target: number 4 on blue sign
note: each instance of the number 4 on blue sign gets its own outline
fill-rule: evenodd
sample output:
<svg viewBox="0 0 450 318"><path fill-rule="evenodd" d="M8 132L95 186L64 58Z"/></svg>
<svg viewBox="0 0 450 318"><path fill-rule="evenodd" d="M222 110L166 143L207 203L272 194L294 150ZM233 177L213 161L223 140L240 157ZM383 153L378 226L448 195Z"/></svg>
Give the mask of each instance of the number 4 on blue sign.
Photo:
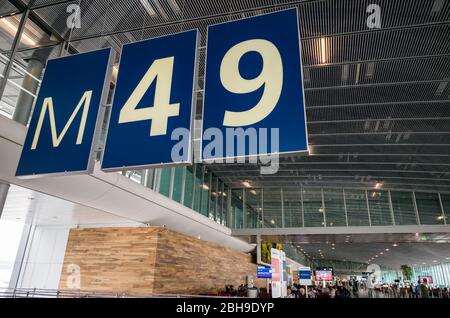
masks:
<svg viewBox="0 0 450 318"><path fill-rule="evenodd" d="M179 141L172 139L172 134L179 128L187 132L191 131L191 126L193 113L195 73L197 54L197 29L167 36L129 44L123 46L118 77L117 86L114 98L102 166L104 170L119 170L125 168L138 168L170 164L191 163L191 155L190 136L188 136L189 145L176 160L172 155L172 150Z"/></svg>

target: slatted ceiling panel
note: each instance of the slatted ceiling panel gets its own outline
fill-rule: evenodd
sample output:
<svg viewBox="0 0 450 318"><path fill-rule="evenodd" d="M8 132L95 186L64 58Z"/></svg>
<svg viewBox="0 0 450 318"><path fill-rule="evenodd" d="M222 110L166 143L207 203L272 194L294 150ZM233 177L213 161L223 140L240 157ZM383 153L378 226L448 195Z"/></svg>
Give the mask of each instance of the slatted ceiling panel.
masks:
<svg viewBox="0 0 450 318"><path fill-rule="evenodd" d="M356 33L326 37L326 63L341 63L351 61L361 61L381 59L389 59L407 57L417 57L429 55L450 54L450 37L447 36L450 32L450 23L445 24L433 25L396 29L386 29L373 30L361 33ZM302 41L303 62L305 66L319 64L323 64L321 57L321 37L308 39Z"/></svg>
<svg viewBox="0 0 450 318"><path fill-rule="evenodd" d="M0 16L8 15L12 13L18 12L18 9L13 5L7 1L2 1L2 2L0 5Z"/></svg>
<svg viewBox="0 0 450 318"><path fill-rule="evenodd" d="M299 8L299 18L300 30L302 37L321 36L341 33L363 31L367 30L366 20L368 15L366 11L367 6L374 2L369 0L363 1L348 0L344 1L293 1L285 0L247 1L235 0L229 1L175 0L176 5L182 10L181 14L174 9L169 0L151 0L151 6L158 16L145 20L145 26L152 26L158 23L176 22L182 19L195 19L221 15L229 15L239 11L239 18L281 9L295 7ZM435 6L433 1L412 0L408 1L395 1L385 0L376 2L382 9L382 27L389 28L449 21L450 5L448 1L443 1L442 6ZM138 0L83 0L82 6L88 4L95 7L106 8L110 7L110 3L114 2L117 8L123 8L132 2L135 8L144 9ZM57 3L61 1L41 1L35 2L35 7L45 4ZM66 4L65 3L51 7L56 8ZM125 26L130 26L134 22L130 22ZM46 9L42 8L35 11Z"/></svg>
<svg viewBox="0 0 450 318"><path fill-rule="evenodd" d="M402 27L400 26L423 24L434 22L448 21L450 13L450 4L445 0L442 7L439 11L432 12L433 4L433 0L426 1L420 0L405 0L401 1L381 0L374 1L370 0L362 1L346 0L340 1L312 1L300 5L300 27L301 33L304 37L360 31L367 31L367 26L366 22L369 14L365 12L368 5L375 4L381 6L382 28ZM321 17L317 20L318 15Z"/></svg>
<svg viewBox="0 0 450 318"><path fill-rule="evenodd" d="M359 137L352 135L342 135L334 136L336 135L326 136L318 136L310 137L310 144L316 145L315 144L324 145L322 144L336 145L353 144L358 141L363 142L368 145L373 144L379 144L388 143L394 145L407 142L409 144L425 144L432 143L445 145L450 147L449 138L450 140L450 132L445 134L440 135L436 134L425 134L421 135L417 134L410 137L406 139L403 133L396 134L389 138L387 142L387 136L383 135L363 135Z"/></svg>
<svg viewBox="0 0 450 318"><path fill-rule="evenodd" d="M415 133L422 134L430 133L436 135L441 133L448 136L449 131L450 119L429 119L425 118L392 120L388 128L382 128L382 120L363 120L356 122L346 117L340 120L334 120L334 122L324 121L313 122L309 123L308 128L309 137L312 138L322 135L330 134L343 135L353 136L353 138L380 138L380 133L385 138L384 143L392 143L398 134L402 134L404 140L410 140ZM436 136L429 136L434 139Z"/></svg>
<svg viewBox="0 0 450 318"><path fill-rule="evenodd" d="M407 83L380 84L375 86L369 85L350 87L336 87L323 89L305 90L305 96L307 107L327 105L358 104L380 103L413 101L448 100L448 94L450 94L450 87L448 87L443 94L437 95L435 93L439 86L439 82L411 82Z"/></svg>
<svg viewBox="0 0 450 318"><path fill-rule="evenodd" d="M441 100L443 101L411 102L403 102L379 104L374 103L368 104L329 105L314 107L308 107L306 110L308 122L340 120L352 119L356 120L360 119L365 120L372 118L383 118L379 126L379 130L387 130L392 128L391 126L396 118L404 118L407 116L413 116L416 118L436 118L449 116L449 101ZM369 121L368 125L376 126L376 123Z"/></svg>
<svg viewBox="0 0 450 318"><path fill-rule="evenodd" d="M441 80L444 78L450 78L450 56L437 56L437 57L414 59L390 60L367 62L354 62L336 65L319 65L304 67L309 71L308 81L305 81L305 89L311 88L330 87L336 86L372 84L379 83L388 83L418 81L426 81ZM355 81L358 68L360 73L357 81ZM413 68L414 72L410 72Z"/></svg>

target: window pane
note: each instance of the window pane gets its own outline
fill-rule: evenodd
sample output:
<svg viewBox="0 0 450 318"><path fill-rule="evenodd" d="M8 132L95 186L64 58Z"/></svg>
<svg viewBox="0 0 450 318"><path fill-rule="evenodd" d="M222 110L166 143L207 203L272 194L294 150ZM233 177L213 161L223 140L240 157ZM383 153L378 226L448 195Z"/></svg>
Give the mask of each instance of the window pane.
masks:
<svg viewBox="0 0 450 318"><path fill-rule="evenodd" d="M232 226L235 228L239 229L243 228L243 205L242 201L243 189L233 189L231 192L232 195L231 200L231 206Z"/></svg>
<svg viewBox="0 0 450 318"><path fill-rule="evenodd" d="M217 182L218 184L218 179L216 176L212 175L211 182L210 196L209 209L209 218L213 220L217 219L216 218L216 208L217 208L216 204L218 196L218 192L217 187L218 187Z"/></svg>
<svg viewBox="0 0 450 318"><path fill-rule="evenodd" d="M324 208L322 205L322 198L321 189L311 189L307 190L303 189L303 197L304 219L304 223L305 227L317 227L324 226Z"/></svg>
<svg viewBox="0 0 450 318"><path fill-rule="evenodd" d="M444 211L445 216L447 223L449 222L450 210L450 194L442 194L441 192L441 199Z"/></svg>
<svg viewBox="0 0 450 318"><path fill-rule="evenodd" d="M160 176L159 193L164 195L165 196L169 197L170 189L171 174L172 170L171 168L161 168L160 171Z"/></svg>
<svg viewBox="0 0 450 318"><path fill-rule="evenodd" d="M262 200L261 189L245 189L246 197L246 210L245 208L246 216L246 228L255 228L260 227L260 218L262 210Z"/></svg>
<svg viewBox="0 0 450 318"><path fill-rule="evenodd" d="M348 221L348 226L368 226L369 224L368 213L367 208L367 204L364 190L345 190L345 196L347 209Z"/></svg>
<svg viewBox="0 0 450 318"><path fill-rule="evenodd" d="M281 195L281 188L268 188L264 189L263 196L264 200L263 207L264 218L263 222L265 227L280 228L282 227L282 218Z"/></svg>
<svg viewBox="0 0 450 318"><path fill-rule="evenodd" d="M209 216L208 212L210 191L211 173L205 168L207 167L203 167L203 176L201 188L202 193L201 196L201 214L206 215L204 216Z"/></svg>
<svg viewBox="0 0 450 318"><path fill-rule="evenodd" d="M224 208L223 202L225 199L224 195L223 194L223 182L219 179L218 178L217 191L217 195L216 202L217 200L216 218L216 222L220 224L222 224L223 220L223 206Z"/></svg>
<svg viewBox="0 0 450 318"><path fill-rule="evenodd" d="M284 188L283 191L284 213L285 219L285 227L303 227L302 213L301 192L301 188Z"/></svg>
<svg viewBox="0 0 450 318"><path fill-rule="evenodd" d="M184 196L184 200L183 204L187 207L191 208L192 207L193 187L193 177L194 179L193 172L193 166L188 166L190 167L186 167L185 184Z"/></svg>
<svg viewBox="0 0 450 318"><path fill-rule="evenodd" d="M416 192L415 195L421 224L443 224L444 222L439 201L438 194L434 193L426 193Z"/></svg>
<svg viewBox="0 0 450 318"><path fill-rule="evenodd" d="M408 225L417 224L416 216L413 203L412 192L403 192L391 191L391 199L394 213L395 221L396 225Z"/></svg>
<svg viewBox="0 0 450 318"><path fill-rule="evenodd" d="M195 169L194 189L194 196L193 201L194 199L193 208L194 210L200 212L201 189L202 182L202 178L203 170L201 165L196 164Z"/></svg>
<svg viewBox="0 0 450 318"><path fill-rule="evenodd" d="M177 202L181 202L182 193L183 189L182 190L183 182L183 173L184 167L175 167L174 170L174 177L173 181L174 183L173 188L172 199Z"/></svg>
<svg viewBox="0 0 450 318"><path fill-rule="evenodd" d="M231 227L231 224L229 224L229 220L228 213L230 213L228 203L228 193L229 189L227 185L224 184L222 195L222 207L223 205L222 212L222 224L226 226Z"/></svg>
<svg viewBox="0 0 450 318"><path fill-rule="evenodd" d="M388 197L388 191L368 191L368 197L370 213L371 221L371 225L392 225L392 219Z"/></svg>
<svg viewBox="0 0 450 318"><path fill-rule="evenodd" d="M324 196L325 214L326 218L327 226L346 226L345 213L343 192L342 189L324 189Z"/></svg>

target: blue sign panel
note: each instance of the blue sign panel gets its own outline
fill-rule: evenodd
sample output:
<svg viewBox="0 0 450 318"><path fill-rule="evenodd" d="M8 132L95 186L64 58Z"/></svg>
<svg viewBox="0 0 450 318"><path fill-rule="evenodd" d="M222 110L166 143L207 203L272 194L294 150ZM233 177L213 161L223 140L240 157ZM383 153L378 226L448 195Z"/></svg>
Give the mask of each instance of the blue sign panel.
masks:
<svg viewBox="0 0 450 318"><path fill-rule="evenodd" d="M205 88L203 115L202 157L205 161L224 158L259 155L259 154L301 152L307 151L307 138L299 38L297 9L292 9L231 22L210 26L208 31ZM254 130L260 139L257 143L253 142L253 146L248 144L243 148L238 146L239 141L233 143L228 132L234 130ZM209 147L210 143L218 140L224 147ZM218 139L214 131L220 130L222 137ZM267 145L263 147L261 138L267 138ZM252 132L245 137L256 136Z"/></svg>
<svg viewBox="0 0 450 318"><path fill-rule="evenodd" d="M105 86L109 88L110 76L110 66L111 48L49 60L47 64L24 145L16 173L17 177L29 177L50 174L91 172L94 163L92 150L98 136L96 129L97 123L102 114L101 106L107 93Z"/></svg>
<svg viewBox="0 0 450 318"><path fill-rule="evenodd" d="M311 270L299 270L298 275L298 279L303 280L310 280L312 275Z"/></svg>
<svg viewBox="0 0 450 318"><path fill-rule="evenodd" d="M125 168L138 168L159 165L191 162L190 132L193 112L195 73L197 50L197 30L189 31L130 44L123 46L117 83L111 114L107 138L102 165L102 170L120 170ZM177 147L177 145L187 145L187 147Z"/></svg>
<svg viewBox="0 0 450 318"><path fill-rule="evenodd" d="M257 270L257 278L272 278L272 272L271 268L267 267L258 267Z"/></svg>

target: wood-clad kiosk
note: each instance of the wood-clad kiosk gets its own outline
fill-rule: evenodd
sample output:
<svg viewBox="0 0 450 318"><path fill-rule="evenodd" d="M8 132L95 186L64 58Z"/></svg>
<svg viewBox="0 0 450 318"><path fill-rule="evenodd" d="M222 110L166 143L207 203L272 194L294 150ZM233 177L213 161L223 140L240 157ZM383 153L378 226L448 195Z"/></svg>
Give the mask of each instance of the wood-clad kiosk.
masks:
<svg viewBox="0 0 450 318"><path fill-rule="evenodd" d="M151 294L193 294L216 293L230 284L236 288L241 284L245 284L248 275L256 277L257 265L253 263L251 255L158 227L136 227L132 228L95 228L71 229L69 237L60 282L60 289L66 290L75 288L88 291L121 292L129 292ZM79 268L79 286L73 286L73 267ZM264 280L255 279L255 284L262 287L266 286Z"/></svg>

